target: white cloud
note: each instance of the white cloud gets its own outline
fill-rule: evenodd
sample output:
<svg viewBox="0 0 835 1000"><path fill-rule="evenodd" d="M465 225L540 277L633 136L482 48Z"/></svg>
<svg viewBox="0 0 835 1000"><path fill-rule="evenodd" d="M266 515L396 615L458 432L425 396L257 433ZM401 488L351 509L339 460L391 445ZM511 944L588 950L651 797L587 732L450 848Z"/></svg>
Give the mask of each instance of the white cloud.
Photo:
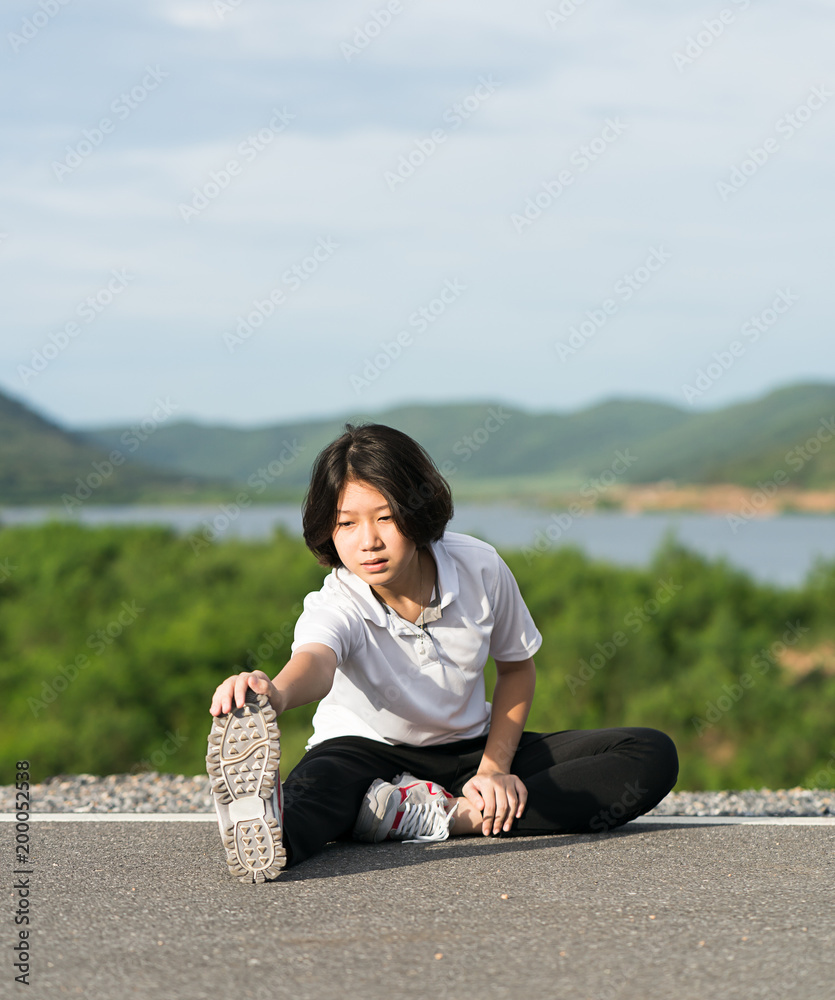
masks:
<svg viewBox="0 0 835 1000"><path fill-rule="evenodd" d="M831 215L828 191L832 164L828 103L727 203L714 187L815 85L827 84L830 61L826 5L758 3L745 11L682 73L672 56L723 4L703 3L680 10L668 4L587 0L555 31L544 14L557 3L412 2L350 62L339 49L383 2L281 4L244 0L221 18L210 0L158 0L131 26L110 6L85 14L86 53L115 52L114 64L78 57L80 15L70 6L11 68L23 98L20 121L11 123L0 196L7 239L0 247L13 277L6 318L14 334L0 349L10 365L40 342L115 265L136 270L137 284L88 341L32 389L33 398L60 400L80 414L78 385L108 385L108 392L87 394L84 411L137 405L161 357L195 413L216 411L228 372L234 413L281 405L280 416L314 405L303 379L293 380L279 400L261 404L243 383L260 384L259 363L289 354L299 371L327 345L332 412L347 384L342 371L362 350L391 334L442 278L458 276L471 287L438 344L414 356L408 370L380 387L381 396L415 384L448 398L469 391L457 374L438 380L438 347L462 366L476 353L472 377L480 392L542 403L567 372L552 366L548 345L659 241L675 249L674 261L573 368L564 389L574 401L670 383L664 366L687 363L776 282L807 280L809 303L823 299ZM230 366L219 347L221 332L321 238L330 236L342 246L289 304L280 322ZM52 158L90 126L123 84L124 68L159 61L172 71L165 87L60 184L49 170ZM296 115L287 129L214 196L212 186L248 135L264 126L274 106ZM515 232L509 217L566 167L574 181L525 232ZM600 135L608 118L621 118L629 127L587 170L578 166L581 145ZM501 85L458 129L443 118L489 74ZM386 175L439 127L448 137L391 191ZM510 330L519 351L539 359L535 373L496 361ZM66 95L38 89L45 62L65 80ZM186 224L177 206L193 200L196 187L208 206ZM821 332L824 310L817 304L802 335L811 343ZM803 348L796 347L790 363L804 371Z"/></svg>

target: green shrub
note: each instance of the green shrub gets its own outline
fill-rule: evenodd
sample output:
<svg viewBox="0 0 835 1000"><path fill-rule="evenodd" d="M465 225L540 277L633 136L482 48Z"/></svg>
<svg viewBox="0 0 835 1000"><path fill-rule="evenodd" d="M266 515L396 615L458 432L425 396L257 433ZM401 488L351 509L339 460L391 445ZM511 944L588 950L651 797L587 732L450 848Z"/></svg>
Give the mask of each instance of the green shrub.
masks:
<svg viewBox="0 0 835 1000"><path fill-rule="evenodd" d="M29 758L35 779L61 773L123 773L144 769L186 774L203 772L210 699L217 684L231 673L259 666L273 676L288 659L294 624L306 593L319 588L325 574L300 540L278 530L268 542L226 541L197 549L171 530L152 527L86 527L63 523L0 529L0 676L5 704L0 746L5 761ZM519 553L503 551L545 641L536 658L539 680L528 729L546 730L631 725L656 726L675 738L681 761L680 788L700 789L795 785L835 777L831 718L835 681L823 661L800 675L780 665L785 648L811 650L833 637L829 611L835 592L835 565L819 564L804 587L786 591L760 584L721 562L710 562L668 540L643 571L607 565L568 548L526 559ZM282 716L283 774L301 757L315 706L306 706ZM487 672L489 689L495 673L491 663Z"/></svg>

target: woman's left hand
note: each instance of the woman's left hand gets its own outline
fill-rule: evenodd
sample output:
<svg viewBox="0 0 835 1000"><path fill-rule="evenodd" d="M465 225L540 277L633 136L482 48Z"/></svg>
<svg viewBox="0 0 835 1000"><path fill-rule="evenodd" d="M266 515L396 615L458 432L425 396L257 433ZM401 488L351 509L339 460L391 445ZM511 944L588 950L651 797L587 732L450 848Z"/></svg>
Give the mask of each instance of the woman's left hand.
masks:
<svg viewBox="0 0 835 1000"><path fill-rule="evenodd" d="M502 830L509 832L515 819L521 817L527 801L527 790L525 785L516 775L497 772L491 773L478 773L463 786L462 793L481 813L483 818L482 831L484 836L499 834Z"/></svg>

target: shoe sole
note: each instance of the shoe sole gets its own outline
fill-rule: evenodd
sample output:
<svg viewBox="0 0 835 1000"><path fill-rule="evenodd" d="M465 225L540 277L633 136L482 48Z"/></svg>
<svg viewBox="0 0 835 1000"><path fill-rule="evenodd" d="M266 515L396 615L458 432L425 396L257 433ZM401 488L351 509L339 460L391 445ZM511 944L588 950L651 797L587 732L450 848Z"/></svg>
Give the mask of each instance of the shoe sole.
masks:
<svg viewBox="0 0 835 1000"><path fill-rule="evenodd" d="M390 837L400 800L394 792L412 785L431 784L421 781L406 771L387 782L378 778L372 783L366 794L353 830L353 839L373 843L379 843L388 839L401 840L400 836ZM440 786L435 785L440 790L432 795L440 802L445 799L447 803L454 798ZM457 809L457 802L451 806L447 805L448 814L451 818ZM420 801L433 801L425 798Z"/></svg>
<svg viewBox="0 0 835 1000"><path fill-rule="evenodd" d="M278 876L286 863L286 852L282 845L281 812L281 789L279 772L280 736L275 713L266 696L249 689L245 706L214 718L208 739L207 766L221 836L230 873L242 882L260 883Z"/></svg>
<svg viewBox="0 0 835 1000"><path fill-rule="evenodd" d="M384 840L391 827L397 804L391 783L376 778L367 792L353 831L353 839L366 842L378 843Z"/></svg>

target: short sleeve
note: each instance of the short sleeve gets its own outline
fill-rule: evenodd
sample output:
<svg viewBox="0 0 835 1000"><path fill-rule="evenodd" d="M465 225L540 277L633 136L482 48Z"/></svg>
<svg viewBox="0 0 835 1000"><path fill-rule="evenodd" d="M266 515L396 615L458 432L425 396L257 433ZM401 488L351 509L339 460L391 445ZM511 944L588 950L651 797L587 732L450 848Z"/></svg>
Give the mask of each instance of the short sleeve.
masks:
<svg viewBox="0 0 835 1000"><path fill-rule="evenodd" d="M492 603L494 622L489 651L494 660L514 662L530 658L542 645L542 638L524 601L515 578L502 558L497 554L497 572Z"/></svg>
<svg viewBox="0 0 835 1000"><path fill-rule="evenodd" d="M302 612L295 625L294 638L291 648L291 654L300 646L312 642L321 643L334 650L337 657L337 666L341 666L346 659L353 654L362 638L363 633L362 626L355 614L331 600L321 591L309 593L304 600Z"/></svg>

